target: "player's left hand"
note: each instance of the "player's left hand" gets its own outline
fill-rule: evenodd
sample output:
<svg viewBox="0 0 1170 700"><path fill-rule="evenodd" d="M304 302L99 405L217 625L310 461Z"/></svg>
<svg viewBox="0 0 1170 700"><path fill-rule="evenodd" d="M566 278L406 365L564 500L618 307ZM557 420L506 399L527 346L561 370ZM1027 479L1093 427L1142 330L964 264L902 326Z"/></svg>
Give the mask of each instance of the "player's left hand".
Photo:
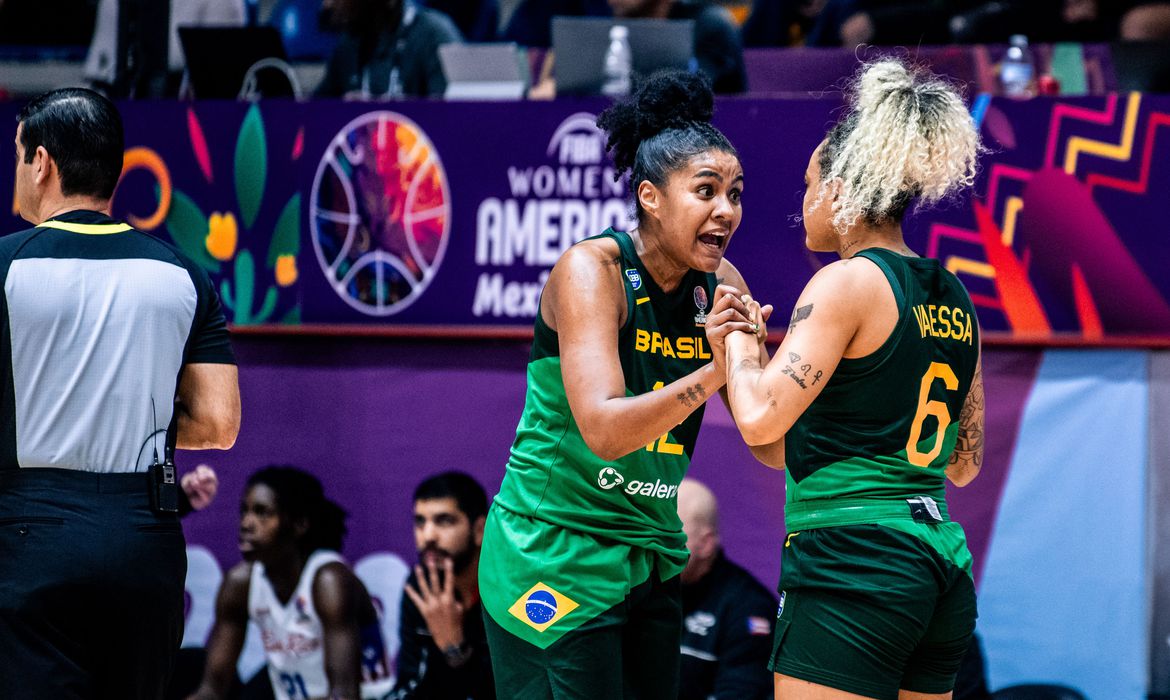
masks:
<svg viewBox="0 0 1170 700"><path fill-rule="evenodd" d="M419 564L415 566L417 590L407 582L405 591L422 615L432 636L435 645L441 650L463 644L463 627L464 605L455 597L453 561L449 558L443 560L441 571L433 559L429 560L425 568Z"/></svg>
<svg viewBox="0 0 1170 700"><path fill-rule="evenodd" d="M739 331L751 332L750 312L741 299L742 291L730 285L720 284L715 291L715 301L706 319L705 332L715 366L721 377L727 375L725 362L726 352L724 343L727 338Z"/></svg>
<svg viewBox="0 0 1170 700"><path fill-rule="evenodd" d="M183 475L180 480L180 484L194 510L201 510L209 505L214 499L218 490L218 477L214 470L207 465L198 465L194 470Z"/></svg>
<svg viewBox="0 0 1170 700"><path fill-rule="evenodd" d="M749 295L745 294L740 301L745 306L746 315L749 320L749 326L742 332L728 334L725 340L726 363L732 362L732 358L754 357L762 351L760 347L767 337L767 330L766 323L773 311L772 305L761 305Z"/></svg>

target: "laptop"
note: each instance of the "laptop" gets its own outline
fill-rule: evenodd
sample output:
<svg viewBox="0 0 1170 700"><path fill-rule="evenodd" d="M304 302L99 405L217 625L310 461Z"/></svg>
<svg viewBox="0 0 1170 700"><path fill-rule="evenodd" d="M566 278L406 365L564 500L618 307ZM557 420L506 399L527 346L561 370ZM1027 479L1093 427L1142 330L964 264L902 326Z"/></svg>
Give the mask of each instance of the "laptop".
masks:
<svg viewBox="0 0 1170 700"><path fill-rule="evenodd" d="M178 31L185 58L187 76L195 97L201 99L236 99L240 94L246 74L253 65L265 59L276 59L287 62L287 57L279 30L271 26L179 26ZM292 87L287 78L274 69L265 69L256 74L256 92L265 97L294 97Z"/></svg>
<svg viewBox="0 0 1170 700"><path fill-rule="evenodd" d="M525 96L527 64L516 43L494 43L474 44L448 43L439 46L439 57L447 82L445 98L451 100L508 100L521 99Z"/></svg>
<svg viewBox="0 0 1170 700"><path fill-rule="evenodd" d="M691 70L694 57L694 20L631 19L555 16L552 22L552 47L556 57L555 70L557 95L599 95L604 78L604 60L609 44L610 27L620 24L627 27L635 77L648 75L660 69L673 68Z"/></svg>

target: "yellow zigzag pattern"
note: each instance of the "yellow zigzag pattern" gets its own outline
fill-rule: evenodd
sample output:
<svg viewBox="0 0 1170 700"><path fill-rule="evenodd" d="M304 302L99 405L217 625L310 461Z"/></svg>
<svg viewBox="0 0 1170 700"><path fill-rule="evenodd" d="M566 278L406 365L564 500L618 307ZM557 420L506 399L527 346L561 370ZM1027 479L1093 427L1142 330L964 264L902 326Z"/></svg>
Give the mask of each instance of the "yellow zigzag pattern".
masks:
<svg viewBox="0 0 1170 700"><path fill-rule="evenodd" d="M1077 136L1069 138L1064 164L1064 171L1071 175L1075 175L1078 157L1082 152L1121 162L1128 161L1131 157L1141 99L1141 93L1131 92L1127 101L1127 107L1121 141L1119 144L1112 144Z"/></svg>

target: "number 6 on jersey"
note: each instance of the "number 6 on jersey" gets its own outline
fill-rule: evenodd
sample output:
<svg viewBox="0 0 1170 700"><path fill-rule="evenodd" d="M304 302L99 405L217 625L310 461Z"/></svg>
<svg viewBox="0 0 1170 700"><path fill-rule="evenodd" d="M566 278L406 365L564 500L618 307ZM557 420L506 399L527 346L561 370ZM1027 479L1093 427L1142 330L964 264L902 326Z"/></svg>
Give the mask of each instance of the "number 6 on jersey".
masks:
<svg viewBox="0 0 1170 700"><path fill-rule="evenodd" d="M933 361L921 381L918 405L906 447L907 460L912 464L919 467L927 467L941 452L945 432L952 420L946 404L938 400L928 400L930 387L935 379L942 379L947 390L954 391L958 390L959 381L953 370L948 364ZM938 424L932 449L925 453L918 449L924 422L929 415L935 417Z"/></svg>

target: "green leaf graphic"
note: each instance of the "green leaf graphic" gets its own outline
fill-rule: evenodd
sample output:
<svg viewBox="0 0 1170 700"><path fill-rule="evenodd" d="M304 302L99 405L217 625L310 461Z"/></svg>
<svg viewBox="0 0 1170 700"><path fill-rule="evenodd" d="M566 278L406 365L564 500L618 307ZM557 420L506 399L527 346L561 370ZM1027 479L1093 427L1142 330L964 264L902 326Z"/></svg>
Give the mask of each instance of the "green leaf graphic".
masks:
<svg viewBox="0 0 1170 700"><path fill-rule="evenodd" d="M252 322L252 304L254 296L254 266L253 259L249 251L242 249L236 257L234 272L235 300L234 309L235 314L234 318L235 324L246 325Z"/></svg>
<svg viewBox="0 0 1170 700"><path fill-rule="evenodd" d="M180 191L173 190L171 205L166 218L166 227L172 239L183 253L208 272L219 272L220 266L218 261L208 254L205 243L209 226L208 219L192 199Z"/></svg>
<svg viewBox="0 0 1170 700"><path fill-rule="evenodd" d="M280 323L286 324L297 325L301 324L301 308L299 304L289 310L281 320Z"/></svg>
<svg viewBox="0 0 1170 700"><path fill-rule="evenodd" d="M277 289L273 286L268 287L260 310L256 314L252 320L252 323L266 323L275 309L277 298Z"/></svg>
<svg viewBox="0 0 1170 700"><path fill-rule="evenodd" d="M237 198L244 224L249 230L253 227L260 208L265 185L267 166L266 139L263 121L257 105L252 105L242 123L235 151L234 174Z"/></svg>
<svg viewBox="0 0 1170 700"><path fill-rule="evenodd" d="M276 223L272 240L269 247L267 259L267 265L269 269L274 267L279 256L288 254L295 255L299 252L300 230L300 193L296 193L289 201L283 209Z"/></svg>

